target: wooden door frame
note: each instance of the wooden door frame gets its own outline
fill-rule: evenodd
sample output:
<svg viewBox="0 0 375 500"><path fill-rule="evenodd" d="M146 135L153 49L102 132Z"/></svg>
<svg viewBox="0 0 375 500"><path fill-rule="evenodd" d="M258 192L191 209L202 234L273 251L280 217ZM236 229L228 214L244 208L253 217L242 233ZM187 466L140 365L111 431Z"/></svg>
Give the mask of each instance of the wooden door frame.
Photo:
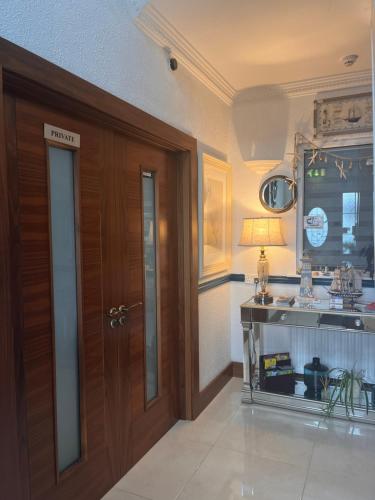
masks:
<svg viewBox="0 0 375 500"><path fill-rule="evenodd" d="M11 164L7 155L4 110L4 95L6 91L42 104L59 109L83 119L97 122L135 138L172 152L175 156L178 169L178 282L179 291L178 314L179 417L187 419L195 418L201 409L199 403L198 281L198 188L197 143L196 139L53 64L0 37L0 212L2 220L0 227L0 262L1 270L0 299L0 316L2 320L0 335L0 427L3 437L0 453L0 487L2 496L16 500L28 498L26 483L27 452L24 433L25 421L24 379L22 365L22 339L15 339L14 319L21 309L20 304L12 291L14 264L12 257L15 242L11 239L11 226L17 206L10 193L8 175Z"/></svg>

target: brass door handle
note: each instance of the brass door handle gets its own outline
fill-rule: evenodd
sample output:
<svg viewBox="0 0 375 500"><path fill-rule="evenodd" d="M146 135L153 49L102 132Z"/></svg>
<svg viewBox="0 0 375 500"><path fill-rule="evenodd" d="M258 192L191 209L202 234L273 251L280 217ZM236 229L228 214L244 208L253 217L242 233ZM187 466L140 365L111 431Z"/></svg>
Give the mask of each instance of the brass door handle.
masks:
<svg viewBox="0 0 375 500"><path fill-rule="evenodd" d="M111 307L107 313L107 316L111 318L116 318L119 314L119 309L115 307Z"/></svg>
<svg viewBox="0 0 375 500"><path fill-rule="evenodd" d="M128 313L128 311L136 307L143 305L143 302L137 302L127 307L123 305L120 305L118 309L119 313L124 314Z"/></svg>
<svg viewBox="0 0 375 500"><path fill-rule="evenodd" d="M116 328L120 326L126 326L126 315L128 311L136 307L143 305L143 302L137 302L127 307L121 304L118 308L116 307L111 307L106 314L110 319L110 326L112 329Z"/></svg>

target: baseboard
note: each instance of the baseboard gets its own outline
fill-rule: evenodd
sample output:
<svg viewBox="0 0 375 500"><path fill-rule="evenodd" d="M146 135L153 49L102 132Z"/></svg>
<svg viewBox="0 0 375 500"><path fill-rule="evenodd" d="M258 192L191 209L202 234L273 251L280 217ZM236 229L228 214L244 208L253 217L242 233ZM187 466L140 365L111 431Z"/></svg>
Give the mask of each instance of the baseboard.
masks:
<svg viewBox="0 0 375 500"><path fill-rule="evenodd" d="M243 378L243 363L237 362L232 362L221 372L200 392L195 404L194 413L194 418L196 418L210 403L217 395L228 382L231 378L235 377L239 378Z"/></svg>
<svg viewBox="0 0 375 500"><path fill-rule="evenodd" d="M196 418L209 404L229 381L233 376L233 366L231 361L225 369L221 372L200 392L195 404L194 413L194 418Z"/></svg>
<svg viewBox="0 0 375 500"><path fill-rule="evenodd" d="M233 370L233 377L240 378L242 379L243 377L243 363L241 362L232 362Z"/></svg>

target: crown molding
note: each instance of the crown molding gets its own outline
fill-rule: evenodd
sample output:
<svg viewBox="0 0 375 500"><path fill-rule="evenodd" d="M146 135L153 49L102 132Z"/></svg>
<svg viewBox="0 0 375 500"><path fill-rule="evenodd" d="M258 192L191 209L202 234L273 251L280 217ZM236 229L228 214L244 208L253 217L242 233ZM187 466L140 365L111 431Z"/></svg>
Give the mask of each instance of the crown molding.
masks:
<svg viewBox="0 0 375 500"><path fill-rule="evenodd" d="M169 51L177 58L178 62L186 67L194 76L227 105L231 105L236 91L230 84L187 40L154 6L148 3L141 11L134 21L137 26L156 43L160 46Z"/></svg>
<svg viewBox="0 0 375 500"><path fill-rule="evenodd" d="M250 87L237 94L236 102L244 102L275 97L283 97L292 98L315 95L320 92L325 92L357 88L360 87L372 87L372 75L371 70L363 70L361 71L314 78L280 84L268 85L256 87Z"/></svg>
<svg viewBox="0 0 375 500"><path fill-rule="evenodd" d="M232 104L235 97L237 102L243 102L276 97L284 97L291 98L314 95L320 92L331 91L368 86L372 86L372 74L371 69L308 79L286 83L266 85L246 88L241 91L237 91L194 47L153 5L149 3L142 7L146 0L130 0L135 5L134 9L137 14L133 19L137 27L153 40L157 44L169 52L190 72L213 93L228 105Z"/></svg>
<svg viewBox="0 0 375 500"><path fill-rule="evenodd" d="M318 92L365 86L372 86L372 78L371 69L354 72L338 74L339 75L333 75L302 80L302 81L293 82L282 84L278 86L284 93L291 97L297 97L316 94Z"/></svg>

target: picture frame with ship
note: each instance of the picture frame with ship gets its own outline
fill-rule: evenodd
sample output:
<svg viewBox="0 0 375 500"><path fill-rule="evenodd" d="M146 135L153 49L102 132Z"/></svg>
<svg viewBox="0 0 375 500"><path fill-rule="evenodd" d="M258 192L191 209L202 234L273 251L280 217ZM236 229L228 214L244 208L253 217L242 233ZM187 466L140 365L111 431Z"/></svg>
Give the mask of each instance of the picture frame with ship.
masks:
<svg viewBox="0 0 375 500"><path fill-rule="evenodd" d="M336 97L317 100L314 101L314 137L331 136L345 134L372 132L372 93L363 93L354 95Z"/></svg>

